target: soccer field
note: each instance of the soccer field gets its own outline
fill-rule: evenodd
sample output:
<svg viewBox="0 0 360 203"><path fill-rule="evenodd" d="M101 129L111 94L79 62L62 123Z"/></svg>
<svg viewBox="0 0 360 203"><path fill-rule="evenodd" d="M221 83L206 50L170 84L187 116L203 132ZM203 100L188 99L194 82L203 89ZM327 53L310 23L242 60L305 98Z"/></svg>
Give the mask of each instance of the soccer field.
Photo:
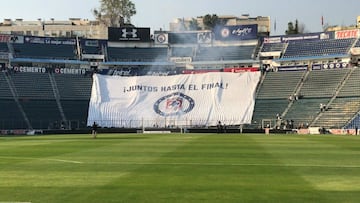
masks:
<svg viewBox="0 0 360 203"><path fill-rule="evenodd" d="M0 202L102 202L292 202L360 202L360 137L323 135L319 136L241 134L168 134L164 135L148 134L99 134L97 139L92 139L90 135L66 135L11 137L0 137Z"/></svg>

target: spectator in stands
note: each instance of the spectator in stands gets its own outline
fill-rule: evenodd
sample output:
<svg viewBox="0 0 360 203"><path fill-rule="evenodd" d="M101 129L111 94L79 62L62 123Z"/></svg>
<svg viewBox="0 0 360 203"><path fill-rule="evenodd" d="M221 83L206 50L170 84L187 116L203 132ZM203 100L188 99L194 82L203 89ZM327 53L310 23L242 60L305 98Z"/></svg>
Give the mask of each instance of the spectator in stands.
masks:
<svg viewBox="0 0 360 203"><path fill-rule="evenodd" d="M294 97L294 98L296 102L299 98L297 94L295 92Z"/></svg>
<svg viewBox="0 0 360 203"><path fill-rule="evenodd" d="M290 128L290 129L294 129L294 121L295 120L291 119L289 124Z"/></svg>
<svg viewBox="0 0 360 203"><path fill-rule="evenodd" d="M279 113L277 115L276 113L276 118L277 120L281 120L282 119Z"/></svg>
<svg viewBox="0 0 360 203"><path fill-rule="evenodd" d="M61 122L60 127L63 131L65 128L65 123L63 122Z"/></svg>
<svg viewBox="0 0 360 203"><path fill-rule="evenodd" d="M279 129L281 128L282 124L282 119L280 115L281 114L276 114L276 128Z"/></svg>
<svg viewBox="0 0 360 203"><path fill-rule="evenodd" d="M291 102L293 101L293 96L291 94L288 99L290 103Z"/></svg>
<svg viewBox="0 0 360 203"><path fill-rule="evenodd" d="M222 133L222 125L221 121L218 121L217 128L217 133Z"/></svg>
<svg viewBox="0 0 360 203"><path fill-rule="evenodd" d="M94 121L92 127L92 135L94 139L97 137L98 124Z"/></svg>

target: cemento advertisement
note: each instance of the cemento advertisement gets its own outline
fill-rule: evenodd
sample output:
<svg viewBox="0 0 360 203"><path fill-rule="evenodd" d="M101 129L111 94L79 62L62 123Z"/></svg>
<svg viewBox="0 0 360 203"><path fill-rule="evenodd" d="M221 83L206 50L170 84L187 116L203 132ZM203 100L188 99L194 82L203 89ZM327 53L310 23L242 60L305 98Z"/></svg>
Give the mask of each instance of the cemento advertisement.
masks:
<svg viewBox="0 0 360 203"><path fill-rule="evenodd" d="M193 74L166 76L140 76L132 77L110 76L95 74L93 76L93 83L88 115L88 125L91 126L94 121L103 127L141 127L166 126L171 124L171 126L182 126L186 125L207 126L216 125L219 120L227 125L245 124L251 122L255 101L255 90L260 78L260 71L255 72L231 73L218 72L214 73Z"/></svg>

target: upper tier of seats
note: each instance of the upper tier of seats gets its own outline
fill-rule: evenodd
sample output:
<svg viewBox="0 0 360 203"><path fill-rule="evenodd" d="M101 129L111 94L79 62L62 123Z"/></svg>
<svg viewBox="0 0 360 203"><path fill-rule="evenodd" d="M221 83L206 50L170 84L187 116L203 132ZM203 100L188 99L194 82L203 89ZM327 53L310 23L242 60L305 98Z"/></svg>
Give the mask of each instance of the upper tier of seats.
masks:
<svg viewBox="0 0 360 203"><path fill-rule="evenodd" d="M349 51L351 47L355 41L355 39L325 39L324 40L320 40L298 41L290 41L283 56L283 58L291 58L304 57L321 56L338 55L342 54L343 55L348 54Z"/></svg>
<svg viewBox="0 0 360 203"><path fill-rule="evenodd" d="M67 45L39 44L29 44L31 43L24 44L20 44L14 43L13 45L15 57L22 58L30 58L51 59L62 59L66 60L71 59L76 59L76 50L74 46L72 45Z"/></svg>
<svg viewBox="0 0 360 203"><path fill-rule="evenodd" d="M84 54L103 54L103 48L107 47L106 46L104 42L102 43L101 43L97 40L92 40L82 39L84 40L80 40L80 49L83 55Z"/></svg>
<svg viewBox="0 0 360 203"><path fill-rule="evenodd" d="M171 48L172 54L170 54L174 57L192 57L193 55L193 48L191 47L173 47Z"/></svg>
<svg viewBox="0 0 360 203"><path fill-rule="evenodd" d="M83 46L81 47L82 49L82 54L102 54L102 50L101 47L89 46Z"/></svg>
<svg viewBox="0 0 360 203"><path fill-rule="evenodd" d="M261 52L276 52L283 51L286 45L285 43L264 43L260 51Z"/></svg>
<svg viewBox="0 0 360 203"><path fill-rule="evenodd" d="M232 46L204 47L199 47L197 50L196 55L194 59L196 61L208 61L229 60L248 60L253 58L253 55L255 51L256 45L249 45L247 46Z"/></svg>
<svg viewBox="0 0 360 203"><path fill-rule="evenodd" d="M168 49L166 48L126 48L112 47L108 47L108 57L110 61L167 61L168 55Z"/></svg>

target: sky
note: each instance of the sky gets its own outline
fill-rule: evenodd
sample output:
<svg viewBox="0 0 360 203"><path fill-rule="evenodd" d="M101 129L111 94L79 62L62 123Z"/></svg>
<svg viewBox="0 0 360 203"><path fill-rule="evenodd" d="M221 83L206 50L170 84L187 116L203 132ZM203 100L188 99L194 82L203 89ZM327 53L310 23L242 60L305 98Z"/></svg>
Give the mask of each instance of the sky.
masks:
<svg viewBox="0 0 360 203"><path fill-rule="evenodd" d="M340 1L326 0L176 0L131 0L135 5L137 13L132 19L132 23L138 27L150 27L152 31L161 29L165 30L169 30L169 23L178 18L191 18L208 14L241 16L243 14L248 14L252 17L261 16L270 16L272 29L271 35L284 35L288 22L298 20L300 24L304 24L307 32L322 32L321 19L323 15L324 24L335 25L355 25L357 16L360 16L360 0L344 0ZM6 19L13 19L21 18L28 22L40 18L47 20L53 18L56 20L67 20L70 18L78 18L94 20L92 9L100 7L100 0L18 0L14 1L8 1L0 7L0 22ZM276 20L276 30L273 29Z"/></svg>

